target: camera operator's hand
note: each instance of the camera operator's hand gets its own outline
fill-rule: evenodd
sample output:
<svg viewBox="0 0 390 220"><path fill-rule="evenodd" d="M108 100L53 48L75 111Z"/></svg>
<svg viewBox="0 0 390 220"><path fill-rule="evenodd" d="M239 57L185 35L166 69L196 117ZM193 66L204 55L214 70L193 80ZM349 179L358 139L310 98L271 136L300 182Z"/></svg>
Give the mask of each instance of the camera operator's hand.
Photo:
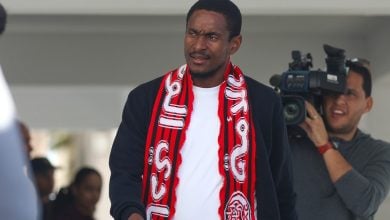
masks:
<svg viewBox="0 0 390 220"><path fill-rule="evenodd" d="M321 117L313 106L313 105L306 101L305 100L305 104L307 112L307 116L304 122L302 122L299 126L303 129L304 129L308 136L314 144L316 147L322 146L327 143L329 138L322 117Z"/></svg>
<svg viewBox="0 0 390 220"><path fill-rule="evenodd" d="M305 103L308 115L303 123L300 124L300 127L305 130L308 136L317 148L317 150L329 143L329 137L327 132L322 118L315 109L309 102ZM339 152L333 148L329 148L333 150L326 150L326 153L322 152L323 157L331 179L333 183L334 183L345 174L352 169L352 167Z"/></svg>

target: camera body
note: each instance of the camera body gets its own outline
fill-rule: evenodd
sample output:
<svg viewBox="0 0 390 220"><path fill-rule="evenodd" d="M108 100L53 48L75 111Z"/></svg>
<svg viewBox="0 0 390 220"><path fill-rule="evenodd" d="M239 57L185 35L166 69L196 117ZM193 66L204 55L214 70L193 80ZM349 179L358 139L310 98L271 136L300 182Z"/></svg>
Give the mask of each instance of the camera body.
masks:
<svg viewBox="0 0 390 220"><path fill-rule="evenodd" d="M320 69L316 70L311 70L312 64L312 57L309 53L302 57L300 51L292 51L293 62L289 63L289 70L279 75L275 75L270 78L270 83L274 86L276 91L281 95L285 120L288 127L295 126L301 123L305 120L306 115L305 100L309 101L316 109L322 115L322 99L323 95L335 95L344 93L346 85L346 75L347 73L345 65L345 51L325 44L323 47L327 55L326 62L326 72Z"/></svg>

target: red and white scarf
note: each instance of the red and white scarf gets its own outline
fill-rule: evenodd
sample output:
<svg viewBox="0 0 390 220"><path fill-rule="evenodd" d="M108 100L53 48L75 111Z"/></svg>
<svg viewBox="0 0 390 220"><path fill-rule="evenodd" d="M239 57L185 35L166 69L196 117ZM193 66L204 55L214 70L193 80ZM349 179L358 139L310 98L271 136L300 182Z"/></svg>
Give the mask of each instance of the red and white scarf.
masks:
<svg viewBox="0 0 390 220"><path fill-rule="evenodd" d="M176 189L179 183L178 172L182 159L180 153L186 137L186 131L190 123L194 97L192 81L187 65L183 65L179 68L166 74L163 79L155 100L148 131L145 154L145 163L143 177L143 188L142 199L146 208L147 219L172 219L175 213ZM256 219L254 211L255 207L255 189L256 173L255 158L256 152L255 131L247 95L247 86L240 68L229 63L224 75L225 79L220 87L218 97L218 115L221 124L218 140L219 145L218 156L218 163L219 171L224 180L220 193L220 206L218 211L220 219L237 220L245 220Z"/></svg>

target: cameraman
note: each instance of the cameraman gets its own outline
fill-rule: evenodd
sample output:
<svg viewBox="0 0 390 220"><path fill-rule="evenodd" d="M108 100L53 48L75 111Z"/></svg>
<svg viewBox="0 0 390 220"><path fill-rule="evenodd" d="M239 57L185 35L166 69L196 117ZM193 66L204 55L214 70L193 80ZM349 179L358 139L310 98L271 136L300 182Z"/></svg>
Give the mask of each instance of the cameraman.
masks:
<svg viewBox="0 0 390 220"><path fill-rule="evenodd" d="M358 129L358 124L363 114L371 110L373 103L371 92L372 83L370 71L368 65L361 60L347 62L349 68L345 93L341 95L329 95L323 97L323 108L324 114L322 118L312 105L306 101L307 116L304 122L299 126L306 132L308 138L290 139L293 157L294 178L297 195L297 208L299 219L304 220L340 220L349 219L359 220L373 219L376 212L388 193L390 184L390 144L383 141L374 139L369 135Z"/></svg>

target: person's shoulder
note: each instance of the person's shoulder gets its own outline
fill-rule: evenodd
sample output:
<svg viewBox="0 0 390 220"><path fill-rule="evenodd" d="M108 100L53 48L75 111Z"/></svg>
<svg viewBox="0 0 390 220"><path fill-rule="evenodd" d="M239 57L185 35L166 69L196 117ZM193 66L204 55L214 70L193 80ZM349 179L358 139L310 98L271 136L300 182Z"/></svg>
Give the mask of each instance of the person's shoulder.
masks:
<svg viewBox="0 0 390 220"><path fill-rule="evenodd" d="M248 76L245 76L245 80L247 84L249 92L251 93L250 96L252 96L257 99L258 98L270 100L279 100L279 96L278 95L273 88L258 81Z"/></svg>
<svg viewBox="0 0 390 220"><path fill-rule="evenodd" d="M358 134L360 141L365 142L370 146L370 150L374 151L381 155L382 155L390 160L390 143L381 139L378 139L373 137L369 134L365 133L364 132L359 130L360 134Z"/></svg>
<svg viewBox="0 0 390 220"><path fill-rule="evenodd" d="M384 152L386 152L390 157L390 143L386 141L383 140L370 137L372 142L373 142L376 147Z"/></svg>
<svg viewBox="0 0 390 220"><path fill-rule="evenodd" d="M145 82L137 86L131 90L130 91L128 95L128 100L132 99L135 100L139 100L139 99L143 100L148 97L153 99L157 93L162 80L163 76L161 76L159 77L147 82Z"/></svg>
<svg viewBox="0 0 390 220"><path fill-rule="evenodd" d="M131 92L135 93L140 92L142 93L153 90L154 89L158 89L158 88L160 85L163 78L163 76L161 76L159 77L154 79L146 82L142 83L134 88Z"/></svg>

